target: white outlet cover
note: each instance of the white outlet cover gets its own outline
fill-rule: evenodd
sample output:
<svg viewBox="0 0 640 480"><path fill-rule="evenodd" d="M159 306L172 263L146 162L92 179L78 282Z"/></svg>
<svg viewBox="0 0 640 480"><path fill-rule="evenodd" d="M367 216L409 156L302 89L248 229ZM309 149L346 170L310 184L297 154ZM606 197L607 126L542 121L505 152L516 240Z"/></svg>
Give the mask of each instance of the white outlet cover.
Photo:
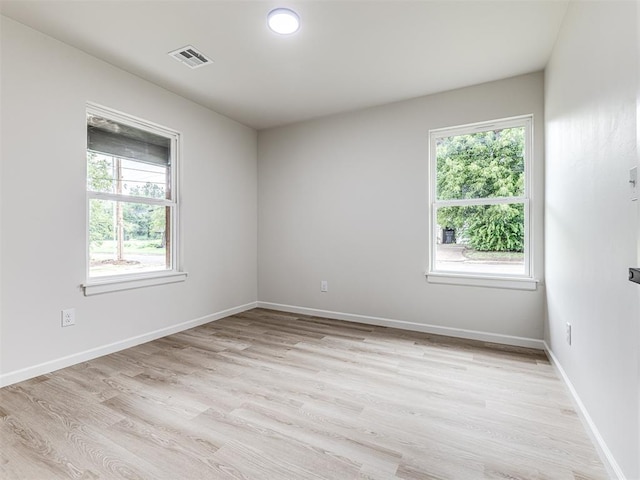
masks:
<svg viewBox="0 0 640 480"><path fill-rule="evenodd" d="M62 310L61 315L61 326L64 327L75 325L75 309L71 308L72 309L66 309Z"/></svg>

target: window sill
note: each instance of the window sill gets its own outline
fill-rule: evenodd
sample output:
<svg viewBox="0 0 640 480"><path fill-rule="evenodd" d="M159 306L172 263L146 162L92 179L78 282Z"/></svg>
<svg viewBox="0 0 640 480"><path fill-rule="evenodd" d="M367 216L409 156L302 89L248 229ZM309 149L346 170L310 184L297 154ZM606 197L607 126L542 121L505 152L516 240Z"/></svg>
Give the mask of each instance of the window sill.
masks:
<svg viewBox="0 0 640 480"><path fill-rule="evenodd" d="M187 272L164 272L146 276L113 277L98 281L89 282L82 285L85 296L89 296L113 292L147 287L166 284L176 283L185 281L187 276Z"/></svg>
<svg viewBox="0 0 640 480"><path fill-rule="evenodd" d="M485 287L492 288L512 289L533 291L537 290L539 280L530 278L502 277L447 273L429 272L426 275L428 283L438 284L457 285Z"/></svg>

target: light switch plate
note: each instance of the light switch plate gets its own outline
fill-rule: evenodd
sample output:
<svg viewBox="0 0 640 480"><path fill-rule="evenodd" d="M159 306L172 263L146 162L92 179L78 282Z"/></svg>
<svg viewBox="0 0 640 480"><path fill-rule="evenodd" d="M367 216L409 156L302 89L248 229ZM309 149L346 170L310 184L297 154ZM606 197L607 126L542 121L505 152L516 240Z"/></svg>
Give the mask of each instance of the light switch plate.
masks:
<svg viewBox="0 0 640 480"><path fill-rule="evenodd" d="M629 176L630 193L630 197L632 201L638 201L638 167L634 167L630 169Z"/></svg>

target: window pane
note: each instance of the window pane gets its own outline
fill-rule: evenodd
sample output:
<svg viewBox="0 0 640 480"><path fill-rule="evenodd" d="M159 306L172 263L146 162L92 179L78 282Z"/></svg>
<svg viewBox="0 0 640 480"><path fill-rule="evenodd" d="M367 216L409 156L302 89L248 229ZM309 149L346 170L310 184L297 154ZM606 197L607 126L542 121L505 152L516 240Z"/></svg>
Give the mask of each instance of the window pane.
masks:
<svg viewBox="0 0 640 480"><path fill-rule="evenodd" d="M113 158L91 152L87 152L87 187L89 191L108 193L113 193L115 190Z"/></svg>
<svg viewBox="0 0 640 480"><path fill-rule="evenodd" d="M120 179L122 186L122 193L126 195L130 195L150 198L165 199L169 198L169 190L167 187L169 170L167 166L148 164L123 159L121 162Z"/></svg>
<svg viewBox="0 0 640 480"><path fill-rule="evenodd" d="M525 275L524 250L524 203L511 203L509 204L439 207L436 213L437 235L435 265L435 271L469 273Z"/></svg>
<svg viewBox="0 0 640 480"><path fill-rule="evenodd" d="M170 207L158 206L129 202L117 202L108 200L90 199L89 236L90 277L165 270L171 268L171 260L166 239L170 237L167 227L171 210Z"/></svg>
<svg viewBox="0 0 640 480"><path fill-rule="evenodd" d="M158 199L170 199L169 177L170 169L167 165L159 165L108 156L93 152L87 153L88 190L96 192L112 193Z"/></svg>
<svg viewBox="0 0 640 480"><path fill-rule="evenodd" d="M524 196L524 144L524 127L516 127L438 138L436 142L436 196L437 200Z"/></svg>

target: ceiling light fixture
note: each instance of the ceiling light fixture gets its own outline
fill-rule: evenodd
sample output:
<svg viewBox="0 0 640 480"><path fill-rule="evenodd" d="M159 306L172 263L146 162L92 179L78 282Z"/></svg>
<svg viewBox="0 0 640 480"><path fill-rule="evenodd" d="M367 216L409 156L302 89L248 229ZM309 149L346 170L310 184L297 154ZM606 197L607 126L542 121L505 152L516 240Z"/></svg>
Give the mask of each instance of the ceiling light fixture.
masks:
<svg viewBox="0 0 640 480"><path fill-rule="evenodd" d="M285 8L277 8L268 13L268 26L273 32L284 35L289 35L295 33L300 28L300 20L298 14L292 10Z"/></svg>

